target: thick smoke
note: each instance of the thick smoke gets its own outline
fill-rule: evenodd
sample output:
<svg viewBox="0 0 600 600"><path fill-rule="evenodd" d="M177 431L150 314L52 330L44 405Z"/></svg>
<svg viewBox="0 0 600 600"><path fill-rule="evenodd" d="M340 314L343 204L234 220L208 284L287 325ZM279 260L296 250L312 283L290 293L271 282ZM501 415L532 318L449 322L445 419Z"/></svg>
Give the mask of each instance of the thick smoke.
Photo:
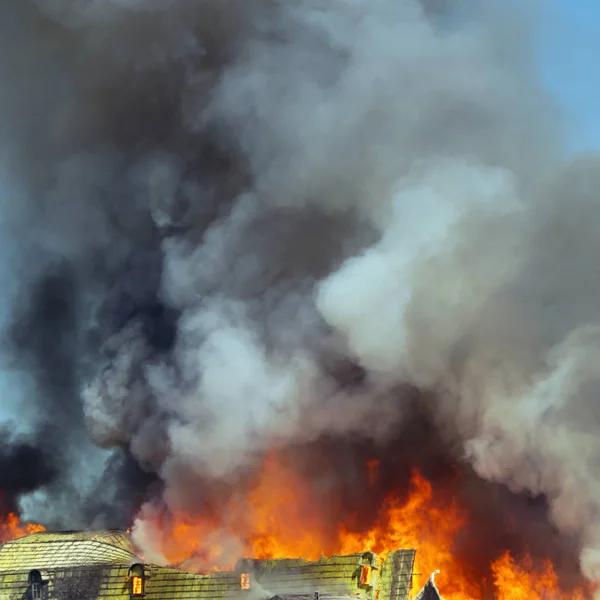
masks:
<svg viewBox="0 0 600 600"><path fill-rule="evenodd" d="M523 493L546 495L555 525L580 540L585 574L596 578L600 511L595 360L600 354L595 266L598 163L592 157L564 165L555 109L536 79L531 43L534 15L480 1L354 0L19 0L0 8L0 77L3 274L7 284L2 306L6 379L2 415L17 421L28 446L9 446L4 455L50 462L36 482L14 482L25 516L61 526L122 525L142 500L159 493L165 509L194 511L202 500L201 481L232 479L268 448L354 433L380 440L392 440L414 413L413 388L424 390L421 407L446 443L482 477Z"/></svg>

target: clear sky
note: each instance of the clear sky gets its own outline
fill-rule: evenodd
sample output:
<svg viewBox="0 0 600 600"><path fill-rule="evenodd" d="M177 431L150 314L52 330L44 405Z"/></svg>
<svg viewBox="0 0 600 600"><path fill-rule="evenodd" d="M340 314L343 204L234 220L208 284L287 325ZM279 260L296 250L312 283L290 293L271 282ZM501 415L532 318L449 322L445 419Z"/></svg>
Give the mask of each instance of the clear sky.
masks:
<svg viewBox="0 0 600 600"><path fill-rule="evenodd" d="M567 112L570 123L570 147L574 150L592 149L600 151L600 0L541 0L548 9L545 13L548 17L542 24L540 42L540 68L545 82Z"/></svg>

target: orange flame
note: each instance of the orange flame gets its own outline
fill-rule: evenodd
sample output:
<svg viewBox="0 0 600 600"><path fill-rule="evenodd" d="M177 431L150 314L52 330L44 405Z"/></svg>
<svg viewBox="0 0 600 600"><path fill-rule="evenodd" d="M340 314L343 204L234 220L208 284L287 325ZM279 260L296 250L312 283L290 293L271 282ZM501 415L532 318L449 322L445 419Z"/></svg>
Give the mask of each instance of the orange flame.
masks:
<svg viewBox="0 0 600 600"><path fill-rule="evenodd" d="M200 570L209 571L233 567L237 559L243 556L261 559L269 558L300 557L313 561L324 555L355 553L371 550L383 558L391 551L402 548L417 549L412 592L414 596L424 585L433 571L440 570L435 582L446 600L479 600L483 598L482 584L472 567L454 552L455 545L469 518L454 499L437 498L430 483L418 472L413 473L409 498L388 497L381 507L375 507L374 524L368 528L336 522L337 511L335 501L328 507L312 486L308 486L293 470L285 467L273 454L266 458L259 479L253 488L225 502L217 518L195 520L177 514L169 527L162 523L157 528L162 538L161 552L175 565L193 557ZM585 585L568 593L561 592L558 578L550 561L538 566L528 555L518 560L505 552L489 567L496 600L582 600L590 595ZM369 485L376 480L377 462L367 464Z"/></svg>
<svg viewBox="0 0 600 600"><path fill-rule="evenodd" d="M4 520L0 521L0 543L2 543L37 532L44 531L45 529L42 525L30 523L22 523L17 515L11 512L6 517Z"/></svg>
<svg viewBox="0 0 600 600"><path fill-rule="evenodd" d="M498 591L496 595L497 600L544 600L548 598L583 600L586 596L586 591L582 586L568 594L560 594L558 578L550 561L544 561L540 567L535 568L530 557L526 557L520 564L516 563L508 553L504 553L500 558L493 563L492 568L495 586Z"/></svg>
<svg viewBox="0 0 600 600"><path fill-rule="evenodd" d="M415 575L413 582L415 591L419 591L425 584L431 574L436 570L440 570L436 582L447 600L475 599L480 595L479 586L468 571L468 565L464 565L455 558L452 552L453 543L459 531L466 521L466 517L453 502L441 506L434 504L433 490L431 484L416 471L412 478L412 491L405 503L391 497L380 510L378 521L374 527L365 533L350 533L341 525L340 530L341 553L355 553L371 549L383 558L390 551L401 548L416 548L417 552L414 568Z"/></svg>

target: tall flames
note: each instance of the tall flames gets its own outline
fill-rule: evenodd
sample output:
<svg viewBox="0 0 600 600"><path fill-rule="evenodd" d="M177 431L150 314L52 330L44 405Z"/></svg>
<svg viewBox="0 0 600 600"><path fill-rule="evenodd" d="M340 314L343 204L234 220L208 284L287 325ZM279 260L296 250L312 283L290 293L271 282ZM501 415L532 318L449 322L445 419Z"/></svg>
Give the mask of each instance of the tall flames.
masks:
<svg viewBox="0 0 600 600"><path fill-rule="evenodd" d="M203 518L191 518L182 514L153 524L160 536L160 549L167 561L204 572L230 568L242 556L265 558L300 557L313 560L325 555L356 553L371 550L384 557L391 551L401 548L417 548L413 582L413 594L422 588L432 572L439 570L436 582L445 600L583 600L590 597L591 589L583 584L565 593L561 588L552 561L535 559L526 551L517 557L502 548L489 566L489 580L483 579L471 563L455 551L455 547L468 522L469 515L453 497L437 496L431 483L416 469L413 473L408 495L402 498L390 493L379 506L372 506L370 515L352 514L342 522L332 517L339 507L334 500L323 503L328 493L306 484L300 475L274 455L268 455L265 460L258 478L251 487L238 490L215 512ZM12 511L0 523L0 543L43 530L42 525L22 523ZM366 464L368 486L376 486L378 461L371 461Z"/></svg>
<svg viewBox="0 0 600 600"><path fill-rule="evenodd" d="M167 524L162 522L158 526L161 550L168 561L207 571L232 567L238 557L245 556L260 558L301 557L311 560L327 555L351 553L371 550L383 557L390 551L401 548L417 548L413 593L419 592L433 571L440 570L435 582L446 600L483 600L491 597L497 600L583 600L591 593L584 584L567 592L561 591L558 577L551 561L535 559L525 550L518 557L503 549L498 550L497 557L488 567L489 578L485 581L469 562L455 552L455 545L464 531L469 515L454 498L437 497L431 484L417 469L413 472L409 494L403 498L390 494L380 506L372 506L370 515L353 514L344 522L335 519L336 505L323 503L323 491L305 483L298 474L288 468L275 455L267 456L255 485L242 493L238 492L226 501L217 515L199 519L179 515ZM377 462L367 464L369 485L376 485Z"/></svg>

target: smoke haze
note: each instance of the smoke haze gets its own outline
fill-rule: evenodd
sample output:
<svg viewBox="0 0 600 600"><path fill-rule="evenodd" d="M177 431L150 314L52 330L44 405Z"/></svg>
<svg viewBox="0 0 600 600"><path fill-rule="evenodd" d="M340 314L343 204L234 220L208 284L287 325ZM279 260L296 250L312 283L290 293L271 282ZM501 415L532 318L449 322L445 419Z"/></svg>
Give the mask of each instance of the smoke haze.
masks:
<svg viewBox="0 0 600 600"><path fill-rule="evenodd" d="M394 447L409 423L426 415L428 436L485 480L534 497L545 496L553 523L566 538L576 539L584 573L593 580L600 576L600 453L597 361L600 356L597 209L600 169L595 156L565 162L556 108L537 80L531 38L541 14L480 1L352 0L19 0L0 7L0 92L1 272L5 283L0 316L3 329L1 414L12 434L2 434L2 488L26 517L59 527L125 526L144 501L137 531L144 532L144 510L198 510L205 481L233 481L268 449L356 435ZM27 479L10 475L27 463Z"/></svg>

